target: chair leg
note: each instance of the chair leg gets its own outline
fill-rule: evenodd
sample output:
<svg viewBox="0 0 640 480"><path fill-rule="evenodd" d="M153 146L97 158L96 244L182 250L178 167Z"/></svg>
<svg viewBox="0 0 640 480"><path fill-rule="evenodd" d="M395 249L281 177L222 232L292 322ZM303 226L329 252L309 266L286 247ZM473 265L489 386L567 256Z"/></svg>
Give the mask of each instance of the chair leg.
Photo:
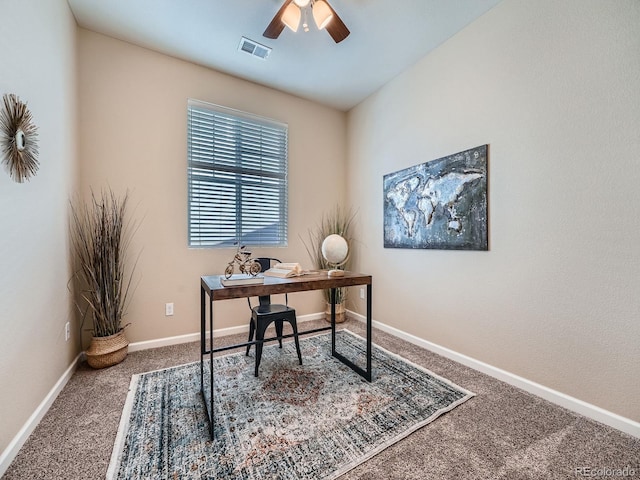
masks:
<svg viewBox="0 0 640 480"><path fill-rule="evenodd" d="M250 322L250 328L248 341L251 342L253 339L255 331L255 325L253 319L251 319ZM248 356L250 351L251 345L247 345L246 354L246 356Z"/></svg>
<svg viewBox="0 0 640 480"><path fill-rule="evenodd" d="M297 326L297 322L293 321L291 323L290 321L293 331L294 335L294 339L296 347L296 349L299 361L299 364L302 365L302 359L300 346L299 341Z"/></svg>
<svg viewBox="0 0 640 480"><path fill-rule="evenodd" d="M257 377L259 376L259 367L261 360L263 343L261 342L260 342L256 344L256 352L255 367L254 376Z"/></svg>
<svg viewBox="0 0 640 480"><path fill-rule="evenodd" d="M263 350L264 336L266 329L268 325L264 325L259 322L256 328L256 349L255 370L255 374L254 372L255 377L258 377L259 367L261 360Z"/></svg>
<svg viewBox="0 0 640 480"><path fill-rule="evenodd" d="M282 344L283 326L283 320L275 320L275 324L276 334L278 338L279 343L279 347L282 348Z"/></svg>

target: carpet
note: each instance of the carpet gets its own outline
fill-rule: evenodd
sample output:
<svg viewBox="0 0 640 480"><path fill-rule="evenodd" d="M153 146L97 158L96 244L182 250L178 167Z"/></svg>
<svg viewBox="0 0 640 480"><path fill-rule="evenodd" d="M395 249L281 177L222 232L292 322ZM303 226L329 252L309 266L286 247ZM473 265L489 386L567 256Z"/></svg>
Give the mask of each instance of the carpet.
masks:
<svg viewBox="0 0 640 480"><path fill-rule="evenodd" d="M204 404L200 392L199 362L133 376L107 474L108 479L320 479L334 479L469 399L474 394L378 346L373 347L373 382L369 383L330 355L330 336L326 334L301 339L303 365L299 367L293 343L288 341L281 350L274 344L264 348L259 379L253 376L254 357L237 353L215 358L215 440L210 440ZM337 350L360 365L365 363L365 342L363 338L344 330L337 333Z"/></svg>

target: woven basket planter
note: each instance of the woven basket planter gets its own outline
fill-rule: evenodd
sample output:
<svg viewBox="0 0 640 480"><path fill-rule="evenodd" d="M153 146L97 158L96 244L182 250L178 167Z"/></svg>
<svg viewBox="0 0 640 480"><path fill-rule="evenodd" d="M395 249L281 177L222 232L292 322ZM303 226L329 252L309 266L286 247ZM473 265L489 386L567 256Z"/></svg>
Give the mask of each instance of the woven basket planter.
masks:
<svg viewBox="0 0 640 480"><path fill-rule="evenodd" d="M335 319L336 323L343 323L346 319L346 309L344 303L337 303L335 306ZM331 321L331 303L326 303L325 316L325 320L330 323Z"/></svg>
<svg viewBox="0 0 640 480"><path fill-rule="evenodd" d="M129 343L125 335L123 330L113 335L105 337L93 337L89 346L86 352L87 362L92 368L99 369L109 367L117 364L123 361L127 357Z"/></svg>

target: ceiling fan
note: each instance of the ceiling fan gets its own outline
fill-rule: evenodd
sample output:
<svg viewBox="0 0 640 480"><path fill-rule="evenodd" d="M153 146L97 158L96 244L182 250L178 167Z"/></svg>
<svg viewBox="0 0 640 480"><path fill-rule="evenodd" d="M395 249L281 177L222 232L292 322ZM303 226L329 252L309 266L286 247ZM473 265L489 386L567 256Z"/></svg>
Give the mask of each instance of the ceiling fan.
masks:
<svg viewBox="0 0 640 480"><path fill-rule="evenodd" d="M285 0L283 4L267 27L263 34L264 37L274 39L278 38L285 26L289 27L294 32L298 30L303 12L305 17L303 24L304 31L308 31L308 26L306 22L307 7L311 8L312 14L318 29L326 29L336 43L338 43L345 39L350 33L347 27L326 0Z"/></svg>

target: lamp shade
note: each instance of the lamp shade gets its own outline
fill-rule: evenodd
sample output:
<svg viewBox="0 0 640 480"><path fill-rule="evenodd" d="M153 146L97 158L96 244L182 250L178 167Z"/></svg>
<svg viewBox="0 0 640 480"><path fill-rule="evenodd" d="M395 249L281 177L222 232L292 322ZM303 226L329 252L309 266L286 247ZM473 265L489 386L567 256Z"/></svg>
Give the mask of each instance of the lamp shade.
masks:
<svg viewBox="0 0 640 480"><path fill-rule="evenodd" d="M293 31L296 32L298 28L300 22L301 16L301 11L294 3L290 3L286 8L282 15L281 19L284 24Z"/></svg>
<svg viewBox="0 0 640 480"><path fill-rule="evenodd" d="M328 23L332 20L333 14L330 8L327 3L323 0L316 0L314 3L312 8L314 20L317 26L320 30L326 27Z"/></svg>

